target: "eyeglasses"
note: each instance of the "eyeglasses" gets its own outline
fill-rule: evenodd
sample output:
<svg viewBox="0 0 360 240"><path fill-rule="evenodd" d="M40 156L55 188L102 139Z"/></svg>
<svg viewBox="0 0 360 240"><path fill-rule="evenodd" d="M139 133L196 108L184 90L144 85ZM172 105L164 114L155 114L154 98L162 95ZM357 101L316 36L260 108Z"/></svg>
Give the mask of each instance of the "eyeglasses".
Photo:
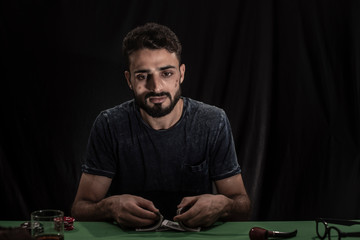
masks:
<svg viewBox="0 0 360 240"><path fill-rule="evenodd" d="M331 219L323 218L319 218L315 220L316 222L316 228L317 236L321 239L325 239L327 235L329 240L333 239L334 240L336 239L340 240L341 238L348 237L360 237L360 232L344 232L340 231L337 227L331 226L329 228L328 223L349 226L360 224L360 222L351 220Z"/></svg>

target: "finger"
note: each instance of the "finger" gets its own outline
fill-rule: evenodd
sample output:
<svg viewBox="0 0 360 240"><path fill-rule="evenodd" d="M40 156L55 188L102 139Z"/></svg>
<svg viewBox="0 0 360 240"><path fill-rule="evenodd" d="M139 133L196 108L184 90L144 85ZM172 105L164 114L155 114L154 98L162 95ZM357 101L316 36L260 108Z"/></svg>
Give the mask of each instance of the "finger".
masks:
<svg viewBox="0 0 360 240"><path fill-rule="evenodd" d="M210 216L203 211L203 209L196 209L196 211L191 212L191 217L189 213L189 215L184 217L184 219L180 221L186 226L191 227L201 227L199 226L207 227L212 225L215 221L212 216Z"/></svg>
<svg viewBox="0 0 360 240"><path fill-rule="evenodd" d="M174 218L174 221L180 222L184 225L188 227L197 227L202 226L202 220L201 222L198 216L199 215L192 216L188 215L184 215L182 216L178 216Z"/></svg>
<svg viewBox="0 0 360 240"><path fill-rule="evenodd" d="M160 215L158 210L156 211L155 212L148 209L144 208L140 205L134 205L129 208L129 212L131 212L131 214L139 218L152 220L156 220L159 219L159 215Z"/></svg>
<svg viewBox="0 0 360 240"><path fill-rule="evenodd" d="M159 213L159 209L158 209L154 206L153 202L143 198L139 198L138 201L138 206L139 206L150 211L154 213Z"/></svg>
<svg viewBox="0 0 360 240"><path fill-rule="evenodd" d="M201 209L198 208L195 203L195 205L191 206L188 210L174 217L174 221L183 221L181 222L190 221L188 220L192 219L200 213ZM191 205L186 205L189 206Z"/></svg>
<svg viewBox="0 0 360 240"><path fill-rule="evenodd" d="M196 196L192 197L184 197L180 203L177 207L179 208L183 208L189 205L195 205L193 204L197 201L198 197Z"/></svg>

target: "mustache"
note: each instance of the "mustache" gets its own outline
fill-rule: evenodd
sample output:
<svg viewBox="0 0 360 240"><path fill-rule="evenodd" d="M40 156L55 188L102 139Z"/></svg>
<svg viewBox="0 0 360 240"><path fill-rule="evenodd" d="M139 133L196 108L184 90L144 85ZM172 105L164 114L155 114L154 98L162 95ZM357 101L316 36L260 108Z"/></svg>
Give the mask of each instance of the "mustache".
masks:
<svg viewBox="0 0 360 240"><path fill-rule="evenodd" d="M149 98L150 97L157 97L166 96L170 98L171 100L171 96L170 93L166 92L154 93L155 92L150 92L145 95L145 99Z"/></svg>

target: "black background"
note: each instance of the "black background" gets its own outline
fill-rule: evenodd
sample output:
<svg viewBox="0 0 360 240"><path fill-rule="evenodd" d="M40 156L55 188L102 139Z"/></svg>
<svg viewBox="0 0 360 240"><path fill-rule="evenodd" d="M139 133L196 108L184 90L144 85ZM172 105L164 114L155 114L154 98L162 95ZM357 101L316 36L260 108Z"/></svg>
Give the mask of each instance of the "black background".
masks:
<svg viewBox="0 0 360 240"><path fill-rule="evenodd" d="M94 119L101 110L112 107L133 97L124 79L120 43L127 32L138 25L151 21L167 25L177 34L183 45L183 61L186 67L183 95L223 108L229 116L245 183L253 204L252 220L305 220L319 217L360 218L360 1L297 0L181 1L96 1L92 0L76 1L25 1L13 0L1 2L1 61L0 194L0 220L26 220L32 210L51 208L62 209L68 216L76 191L88 136Z"/></svg>

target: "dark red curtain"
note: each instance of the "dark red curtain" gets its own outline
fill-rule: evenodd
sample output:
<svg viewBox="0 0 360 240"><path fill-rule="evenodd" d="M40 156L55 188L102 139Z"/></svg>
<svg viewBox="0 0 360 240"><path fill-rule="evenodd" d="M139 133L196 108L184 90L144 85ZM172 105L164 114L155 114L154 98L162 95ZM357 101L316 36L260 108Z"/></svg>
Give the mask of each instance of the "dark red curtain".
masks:
<svg viewBox="0 0 360 240"><path fill-rule="evenodd" d="M252 220L304 220L319 217L360 218L360 98L360 1L296 0L185 1L24 1L14 0L1 2L1 66L0 189L0 219L26 220L32 210L48 208L62 209L68 216L76 191L88 136L92 123L99 112L131 98L132 94L125 83L121 53L121 42L126 33L135 26L151 21L167 25L175 31L183 44L183 61L186 65L186 74L183 86L183 95L223 108L229 116L245 183L253 204Z"/></svg>

